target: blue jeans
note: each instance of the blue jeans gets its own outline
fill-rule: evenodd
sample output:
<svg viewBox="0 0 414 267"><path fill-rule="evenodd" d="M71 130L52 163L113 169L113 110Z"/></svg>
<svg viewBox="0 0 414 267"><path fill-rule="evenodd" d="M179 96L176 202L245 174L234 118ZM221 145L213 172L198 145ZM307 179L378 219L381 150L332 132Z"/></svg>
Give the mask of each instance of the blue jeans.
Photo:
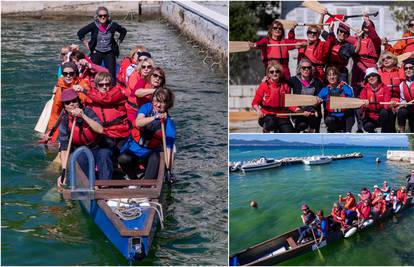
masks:
<svg viewBox="0 0 414 267"><path fill-rule="evenodd" d="M113 169L113 163L112 158L113 154L113 150L108 148L102 148L96 147L91 149L91 151L93 155L95 160L95 164L97 168L97 179L106 180L112 179ZM77 160L81 168L86 175L88 175L88 164L87 157L83 154L81 154Z"/></svg>

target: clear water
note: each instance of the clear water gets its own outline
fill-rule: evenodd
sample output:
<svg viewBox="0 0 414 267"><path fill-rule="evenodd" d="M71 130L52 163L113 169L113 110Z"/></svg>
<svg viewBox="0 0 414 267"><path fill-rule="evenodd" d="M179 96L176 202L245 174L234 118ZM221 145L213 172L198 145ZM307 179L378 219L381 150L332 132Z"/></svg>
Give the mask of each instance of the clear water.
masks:
<svg viewBox="0 0 414 267"><path fill-rule="evenodd" d="M362 147L346 148L325 148L325 155L362 152L364 157L360 159L351 159L335 161L325 165L314 166L296 165L280 167L275 169L254 172L230 174L230 254L279 235L301 225L300 213L300 205L306 203L314 210L323 209L326 215L330 213L333 201L337 201L339 194L345 195L347 191L358 193L361 188L365 186L372 188L374 184L381 184L385 179L393 186L405 184L405 177L409 172L412 165L386 161L386 154L387 148L366 148ZM281 263L285 265L413 265L414 232L412 226L414 215L414 209L405 211L402 217L394 218L345 240L340 241L322 249L320 253L309 253L303 256ZM307 156L321 154L320 147L303 148L299 147L230 147L230 161L238 161L256 158L262 156L278 158L297 156ZM258 209L252 209L249 205L253 199L258 203ZM378 157L382 158L383 163L377 165L374 160Z"/></svg>
<svg viewBox="0 0 414 267"><path fill-rule="evenodd" d="M24 20L2 19L1 43L2 53L2 96L1 100L2 136L1 144L2 152L2 236L2 265L124 265L128 264L110 243L88 216L82 212L78 203L56 201L43 197L54 186L58 170L46 171L54 155L45 155L43 147L37 144L38 137L33 134L33 129L46 101L50 98L56 79L59 51L62 46L73 42L79 43L75 32L90 21L66 20ZM213 72L204 64L198 54L176 30L155 19L139 22L121 22L129 31L121 48L121 55L125 55L137 44L144 44L153 55L157 64L165 69L168 87L176 93L176 106L171 110L178 129L177 146L178 150L175 171L178 180L170 195L164 196L165 229L157 232L149 257L139 264L148 265L180 265L209 264L222 265L227 262L227 171L224 163L227 159L227 73Z"/></svg>

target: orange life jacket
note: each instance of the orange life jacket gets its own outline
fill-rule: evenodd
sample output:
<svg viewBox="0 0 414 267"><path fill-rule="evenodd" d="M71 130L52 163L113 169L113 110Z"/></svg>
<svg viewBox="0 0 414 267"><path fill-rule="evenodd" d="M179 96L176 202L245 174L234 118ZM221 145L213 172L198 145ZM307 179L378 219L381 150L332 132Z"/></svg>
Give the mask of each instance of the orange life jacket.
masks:
<svg viewBox="0 0 414 267"><path fill-rule="evenodd" d="M134 127L131 132L131 135L134 141L138 143L140 146L145 147L150 149L154 149L162 147L162 134L160 121L153 121L157 123L157 124L154 132L154 129L148 133L148 131L146 134L146 128L144 127Z"/></svg>
<svg viewBox="0 0 414 267"><path fill-rule="evenodd" d="M378 70L379 75L381 76L381 80L384 84L384 85L390 89L391 93L391 98L395 98L399 99L400 97L400 90L399 86L402 80L400 69L396 67L395 67L390 71L386 71L382 68Z"/></svg>
<svg viewBox="0 0 414 267"><path fill-rule="evenodd" d="M334 45L331 50L331 53L328 64L331 66L335 66L340 68L345 67L347 66L348 62L349 61L345 59L340 56L340 50L345 43L341 43L337 41L336 41Z"/></svg>
<svg viewBox="0 0 414 267"><path fill-rule="evenodd" d="M396 197L397 195L397 200L404 203L404 205L407 201L407 193L402 191L403 190L399 189L397 191Z"/></svg>
<svg viewBox="0 0 414 267"><path fill-rule="evenodd" d="M97 143L97 141L99 134L93 131L88 124L84 121L83 121L81 125L79 123L77 118L77 122L74 131L72 142L74 146L90 145L94 143ZM68 128L72 130L72 126L74 119L74 117L70 117L68 123Z"/></svg>
<svg viewBox="0 0 414 267"><path fill-rule="evenodd" d="M124 57L119 66L119 69L117 75L117 82L123 87L127 87L126 82L126 71L128 67L132 64L133 64L133 60L129 57L127 56L125 57Z"/></svg>
<svg viewBox="0 0 414 267"><path fill-rule="evenodd" d="M414 82L412 82L409 88L407 84L404 80L402 83L403 94L406 101L409 102L413 100L414 100Z"/></svg>

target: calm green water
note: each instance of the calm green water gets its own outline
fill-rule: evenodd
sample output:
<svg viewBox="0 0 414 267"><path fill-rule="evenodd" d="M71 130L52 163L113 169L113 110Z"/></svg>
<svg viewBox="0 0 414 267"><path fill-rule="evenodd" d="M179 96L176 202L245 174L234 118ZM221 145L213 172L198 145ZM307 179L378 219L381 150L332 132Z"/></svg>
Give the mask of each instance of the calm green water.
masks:
<svg viewBox="0 0 414 267"><path fill-rule="evenodd" d="M410 164L386 162L386 148L328 148L324 150L326 155L359 152L364 154L364 158L334 161L326 165L312 166L298 165L281 167L275 169L248 173L244 175L239 173L231 173L230 179L230 254L281 234L301 225L300 213L300 204L307 203L313 210L322 209L329 215L333 201L337 201L339 194L345 195L346 191L359 192L361 187L366 186L372 188L374 184L380 184L385 180L395 186L405 184L404 176L410 171ZM414 265L414 233L413 228L414 210L408 210L399 218L394 218L380 225L375 226L349 239L340 241L322 249L321 254L311 253L283 263L285 265ZM230 161L237 161L251 159L263 156L279 158L291 156L309 156L321 153L320 148L276 147L258 148L244 147L240 148L230 147ZM250 200L256 200L258 204L258 209L253 209L249 207ZM384 162L378 165L375 161L376 157L380 157Z"/></svg>
<svg viewBox="0 0 414 267"><path fill-rule="evenodd" d="M44 148L36 143L38 139L33 133L33 129L46 101L50 98L56 79L59 51L62 46L77 41L76 31L90 21L65 20L59 21L2 19L1 43L2 57L2 97L1 102L2 134L2 182L2 265L124 265L128 264L81 209L78 203L48 201L43 198L48 190L55 186L57 171L45 171L53 157L44 155ZM151 265L222 265L227 263L227 172L225 164L227 157L227 73L212 72L198 54L176 30L156 20L139 22L121 22L129 30L121 49L121 55L126 55L135 44L142 44L149 48L156 62L166 70L167 84L176 94L176 104L171 113L177 125L177 157L175 170L178 180L171 193L164 201L165 229L157 232L149 258L138 264Z"/></svg>

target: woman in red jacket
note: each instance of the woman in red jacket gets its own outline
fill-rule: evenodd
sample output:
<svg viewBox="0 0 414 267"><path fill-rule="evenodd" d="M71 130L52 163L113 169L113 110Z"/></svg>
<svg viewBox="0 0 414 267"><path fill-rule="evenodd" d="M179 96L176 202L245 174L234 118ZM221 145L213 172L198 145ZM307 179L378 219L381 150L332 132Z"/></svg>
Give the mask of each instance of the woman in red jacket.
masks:
<svg viewBox="0 0 414 267"><path fill-rule="evenodd" d="M400 103L414 103L414 58L410 58L405 60L403 66L404 71L406 80L402 81L400 85ZM412 133L414 132L414 109L413 105L408 105L406 106L400 106L397 113L399 130L401 133L405 133L406 129L405 127L407 119L409 126L409 132Z"/></svg>
<svg viewBox="0 0 414 267"><path fill-rule="evenodd" d="M396 119L391 118L394 116L390 109L390 105L384 105L379 102L391 102L391 94L389 89L382 83L381 78L378 72L375 68L368 68L366 72L365 79L365 83L363 88L360 94L360 99L368 100L369 102L362 107L362 121L364 130L370 133L374 133L376 127L381 127L381 132L391 132L392 126L391 128L390 122Z"/></svg>
<svg viewBox="0 0 414 267"><path fill-rule="evenodd" d="M284 98L285 94L290 94L291 90L285 82L283 78L283 69L281 65L277 63L270 63L266 70L266 81L261 83L257 89L256 94L252 102L252 108L260 113L259 125L263 128L263 132L272 132L290 133L294 132L293 126L288 116L276 116L280 113L288 113L289 110L295 112L299 111L299 107L290 107L288 108L284 107Z"/></svg>
<svg viewBox="0 0 414 267"><path fill-rule="evenodd" d="M282 23L276 20L269 26L267 37L263 38L255 43L248 42L251 48L256 48L261 50L261 57L266 71L269 62L274 61L278 63L282 66L284 75L286 79L290 77L289 64L289 50L292 50L296 48L294 45L290 46L266 46L269 44L295 44L297 40L294 40L294 28L289 31L289 39L285 39L285 31Z"/></svg>

